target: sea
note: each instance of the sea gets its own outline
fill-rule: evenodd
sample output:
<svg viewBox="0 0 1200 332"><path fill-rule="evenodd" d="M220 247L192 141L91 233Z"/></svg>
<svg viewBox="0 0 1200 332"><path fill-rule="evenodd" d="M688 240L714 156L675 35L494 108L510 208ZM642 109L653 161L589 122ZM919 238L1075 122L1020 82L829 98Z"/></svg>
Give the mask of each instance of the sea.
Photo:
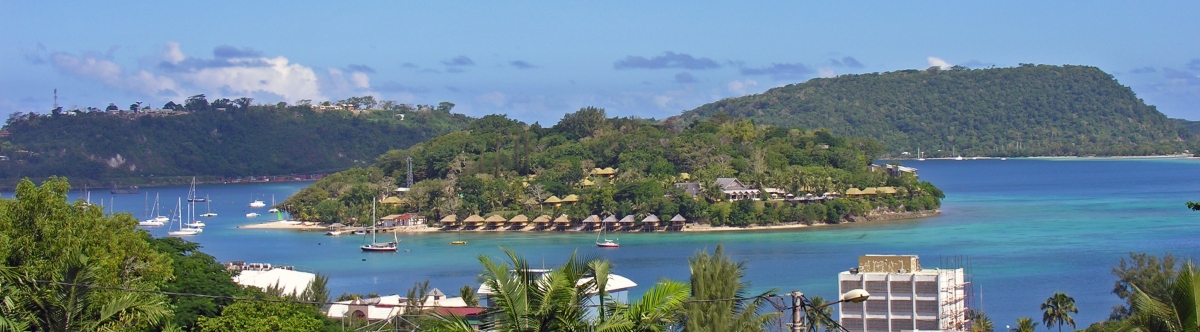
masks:
<svg viewBox="0 0 1200 332"><path fill-rule="evenodd" d="M351 293L404 294L414 283L429 280L431 285L453 295L464 285L479 287L480 256L504 260L502 248L514 249L535 266L556 266L574 255L607 259L614 264L613 271L640 284L630 292L634 299L660 279L688 280L688 256L722 245L733 258L745 262L752 293L801 291L810 296L837 298L837 274L857 265L860 254L918 254L923 268L965 268L970 275L973 306L986 312L998 326L1013 325L1018 317L1040 318L1039 305L1055 292L1064 292L1074 298L1079 312L1074 317L1081 327L1107 318L1113 306L1122 303L1112 292L1116 279L1111 268L1130 253L1171 254L1184 258L1200 257L1200 212L1186 209L1187 200L1200 200L1200 158L1116 159L1063 158L1045 159L901 161L904 165L918 168L921 179L934 183L946 193L940 216L896 221L855 223L791 230L704 233L619 233L620 249L595 248L595 233L452 232L402 235L399 253L363 253L356 247L371 240L362 236L330 237L322 233L285 230L241 229L237 226L284 218L247 206L252 200L281 201L311 183L300 182L198 185L197 192L213 201L195 205L196 214L212 211L220 216L204 219L208 225L204 233L187 238L221 261L245 261L288 265L329 275L332 294ZM143 218L157 196L162 210L174 209L189 187L143 188L139 195L110 195L107 190L90 192L90 202L105 205L108 210ZM166 236L168 227L145 228L155 236ZM77 190L70 193L73 200L89 196ZM263 214L255 219L244 216L250 211ZM469 245L450 245L454 240L467 240ZM0 194L12 199L12 192Z"/></svg>

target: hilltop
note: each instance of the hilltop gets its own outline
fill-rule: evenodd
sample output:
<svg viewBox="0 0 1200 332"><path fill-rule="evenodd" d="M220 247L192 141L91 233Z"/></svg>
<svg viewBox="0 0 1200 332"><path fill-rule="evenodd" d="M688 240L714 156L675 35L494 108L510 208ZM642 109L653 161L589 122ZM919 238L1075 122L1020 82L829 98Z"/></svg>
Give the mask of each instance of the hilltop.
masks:
<svg viewBox="0 0 1200 332"><path fill-rule="evenodd" d="M208 176L231 177L259 175L328 173L369 164L373 158L391 149L404 148L433 137L464 128L471 119L465 115L449 113L449 109L355 110L351 107L311 105L291 106L281 104L177 109L125 111L55 112L43 115L17 114L9 118L0 138L0 154L8 158L0 162L0 185L11 186L21 177L42 178L54 175L105 186L115 182L123 185L156 182L149 180L175 176Z"/></svg>
<svg viewBox="0 0 1200 332"><path fill-rule="evenodd" d="M826 128L838 135L870 137L884 141L890 154L921 149L930 157L959 155L978 156L1148 155L1182 152L1194 139L1194 134L1138 98L1130 88L1121 85L1110 75L1095 67L1036 65L1024 64L1018 67L971 70L966 68L911 70L820 78L772 89L760 94L722 100L699 107L667 120L689 122L724 114L732 117L753 119L756 123L807 128Z"/></svg>

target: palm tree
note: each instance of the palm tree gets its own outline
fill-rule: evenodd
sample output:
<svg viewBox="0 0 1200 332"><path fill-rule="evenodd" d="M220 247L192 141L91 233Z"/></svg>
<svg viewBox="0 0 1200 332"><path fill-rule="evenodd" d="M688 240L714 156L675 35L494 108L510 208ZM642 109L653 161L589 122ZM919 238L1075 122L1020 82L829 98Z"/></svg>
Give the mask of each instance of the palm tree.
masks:
<svg viewBox="0 0 1200 332"><path fill-rule="evenodd" d="M971 322L970 332L994 332L994 324L987 315L982 311L976 310L972 310L967 314Z"/></svg>
<svg viewBox="0 0 1200 332"><path fill-rule="evenodd" d="M807 331L811 332L824 331L832 331L837 326L835 321L831 320L833 312L833 308L828 301L819 296L813 296L809 301L810 307L805 311L807 326Z"/></svg>
<svg viewBox="0 0 1200 332"><path fill-rule="evenodd" d="M1200 288L1200 274L1197 274L1192 263L1188 262L1183 265L1178 276L1171 283L1165 298L1156 298L1134 285L1133 304L1133 315L1123 323L1128 325L1128 330L1155 331L1195 331L1200 330L1200 304L1196 303L1200 296L1196 293Z"/></svg>
<svg viewBox="0 0 1200 332"><path fill-rule="evenodd" d="M750 284L741 280L745 275L745 262L734 262L724 254L723 245L718 245L711 256L706 252L699 252L690 258L692 299L683 306L686 317L685 330L690 331L762 331L779 314L774 312L759 315L758 311L766 295L775 291L771 290L754 297L747 297L746 292Z"/></svg>
<svg viewBox="0 0 1200 332"><path fill-rule="evenodd" d="M1047 329L1057 325L1060 332L1063 326L1068 324L1073 328L1077 327L1074 321L1070 314L1079 312L1075 307L1075 300L1063 292L1056 292L1049 298L1040 307L1043 312L1043 322Z"/></svg>
<svg viewBox="0 0 1200 332"><path fill-rule="evenodd" d="M1012 332L1034 332L1038 323L1034 322L1032 318L1026 317L1021 317L1017 319L1017 326L1011 329Z"/></svg>
<svg viewBox="0 0 1200 332"><path fill-rule="evenodd" d="M163 298L143 293L124 293L109 297L102 297L92 292L93 288L58 284L44 284L32 280L20 278L18 288L27 290L32 295L27 301L26 306L35 316L32 323L36 330L55 331L139 330L158 325L166 321L170 314L169 306ZM97 277L95 265L89 265L87 256L76 254L66 258L67 268L54 280L73 285L93 285Z"/></svg>

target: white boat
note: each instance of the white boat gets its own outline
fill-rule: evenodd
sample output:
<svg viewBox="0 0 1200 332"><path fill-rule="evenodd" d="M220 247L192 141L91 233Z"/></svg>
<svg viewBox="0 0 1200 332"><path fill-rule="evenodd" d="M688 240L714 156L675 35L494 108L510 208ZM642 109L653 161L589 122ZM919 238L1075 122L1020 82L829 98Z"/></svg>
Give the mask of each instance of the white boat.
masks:
<svg viewBox="0 0 1200 332"><path fill-rule="evenodd" d="M254 218L259 216L259 214L254 212L253 212L245 214L247 215L245 216L249 218Z"/></svg>
<svg viewBox="0 0 1200 332"><path fill-rule="evenodd" d="M150 227L155 226L163 226L169 221L169 217L159 215L158 216L141 221L138 224L138 226L146 226ZM159 213L159 197L156 193L155 209L154 207L153 214L156 215Z"/></svg>
<svg viewBox="0 0 1200 332"><path fill-rule="evenodd" d="M272 208L267 211L270 213L278 213L279 211L279 209L274 207L276 204L274 195L272 195L272 202L271 204Z"/></svg>
<svg viewBox="0 0 1200 332"><path fill-rule="evenodd" d="M375 208L374 201L373 199L372 212L372 242L369 244L360 246L360 249L364 252L398 252L398 245L399 241L395 232L393 232L394 238L394 242L387 242L383 243L377 242L376 235L377 234L374 222L377 220L375 216Z"/></svg>
<svg viewBox="0 0 1200 332"><path fill-rule="evenodd" d="M181 212L181 200L177 204L177 220L179 227L179 229L175 231L169 231L167 235L174 236L187 236L199 234L202 230L201 229L188 227L188 228L183 227L183 220Z"/></svg>
<svg viewBox="0 0 1200 332"><path fill-rule="evenodd" d="M926 161L926 160L923 156L921 151L920 148L918 148L917 161Z"/></svg>
<svg viewBox="0 0 1200 332"><path fill-rule="evenodd" d="M958 161L962 161L965 159L961 156L958 156L954 158L954 160Z"/></svg>
<svg viewBox="0 0 1200 332"><path fill-rule="evenodd" d="M1004 161L1008 160L1007 159L1006 157L1003 157L999 160Z"/></svg>
<svg viewBox="0 0 1200 332"><path fill-rule="evenodd" d="M207 206L206 210L207 212L205 213L200 215L200 217L215 217L219 215L211 212L211 200L208 199L207 194L205 200Z"/></svg>
<svg viewBox="0 0 1200 332"><path fill-rule="evenodd" d="M615 239L607 239L606 234L607 227L606 222L601 222L601 231L599 232L595 243L597 247L606 248L615 248L619 247L619 243L616 242ZM600 239L603 234L604 238Z"/></svg>
<svg viewBox="0 0 1200 332"><path fill-rule="evenodd" d="M256 208L261 208L266 206L265 202L264 202L261 200L255 200L250 203L249 202L249 207Z"/></svg>

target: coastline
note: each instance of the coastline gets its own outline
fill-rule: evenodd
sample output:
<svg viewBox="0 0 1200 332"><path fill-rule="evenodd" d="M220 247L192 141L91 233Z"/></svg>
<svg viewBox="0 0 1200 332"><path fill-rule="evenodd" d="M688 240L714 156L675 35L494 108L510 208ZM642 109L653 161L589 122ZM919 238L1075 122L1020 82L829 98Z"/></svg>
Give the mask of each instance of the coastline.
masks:
<svg viewBox="0 0 1200 332"><path fill-rule="evenodd" d="M714 226L694 224L685 226L681 231L684 232L729 232L752 231L791 230L815 227L842 225L847 223L829 224L831 223L815 223L811 225L796 222L773 225L751 225L743 227L729 226ZM852 218L850 223L879 222L913 219L931 217L940 215L941 211L939 210L931 210L908 212L890 212Z"/></svg>
<svg viewBox="0 0 1200 332"><path fill-rule="evenodd" d="M1003 157L985 156L963 157L960 161L983 160L1014 159L1062 160L1112 160L1135 159L1158 159L1181 158L1200 158L1188 153L1178 153L1180 154L1158 155L1113 156L1039 156L1017 157ZM897 161L917 161L917 158L881 158L878 160ZM925 160L948 160L955 161L957 157L929 157Z"/></svg>
<svg viewBox="0 0 1200 332"><path fill-rule="evenodd" d="M909 212L885 212L859 217L852 217L850 222L836 224L822 223L809 225L797 222L772 225L752 225L743 227L731 226L713 226L701 224L688 224L678 231L656 231L647 233L694 232L732 232L755 231L788 230L837 225L852 223L881 222L931 217L940 215L941 211L939 209ZM380 233L387 233L391 232L409 234L448 232L495 233L515 232L519 233L536 232L592 232L591 230L585 231L578 229L554 230L537 231L530 229L512 230L503 228L495 229L449 230L438 227L430 227L422 225L415 226L403 226L381 229ZM329 227L307 222L300 225L288 224L274 221L262 223L238 226L239 229L281 229L305 231L324 231ZM347 227L342 231L350 232L363 227ZM616 231L620 232L639 233L641 231Z"/></svg>

